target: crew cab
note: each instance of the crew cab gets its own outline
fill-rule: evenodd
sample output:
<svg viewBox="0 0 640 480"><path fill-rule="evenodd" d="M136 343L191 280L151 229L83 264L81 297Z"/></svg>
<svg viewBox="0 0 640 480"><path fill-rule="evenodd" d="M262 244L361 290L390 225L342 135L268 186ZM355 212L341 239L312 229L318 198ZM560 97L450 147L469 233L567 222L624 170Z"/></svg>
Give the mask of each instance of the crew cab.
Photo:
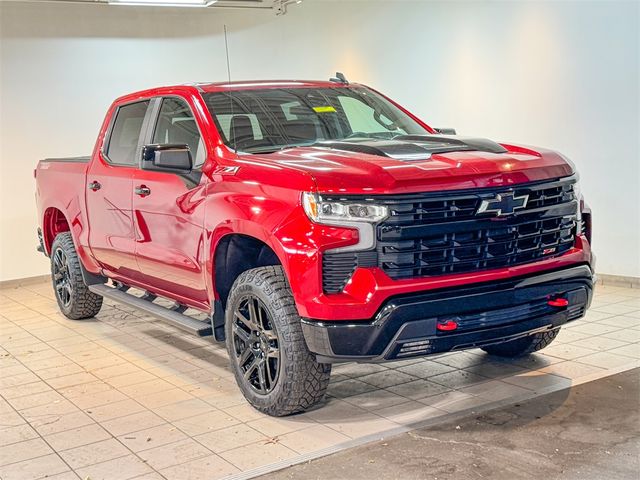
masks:
<svg viewBox="0 0 640 480"><path fill-rule="evenodd" d="M120 97L110 106L90 157L40 160L36 172L40 248L50 259L53 286L61 312L75 321L98 315L104 297L134 306L189 332L226 342L231 368L245 397L256 409L276 417L306 410L324 398L333 362L383 362L472 348L483 348L488 354L511 357L529 354L550 344L562 326L583 316L591 301L594 279L594 259L591 252L591 213L581 197L575 165L558 152L456 135L454 130L433 128L371 87L350 83L341 75L330 81L272 81L209 83L156 88ZM189 309L206 313L207 321L198 320ZM162 307L157 298L171 299L173 307Z"/></svg>

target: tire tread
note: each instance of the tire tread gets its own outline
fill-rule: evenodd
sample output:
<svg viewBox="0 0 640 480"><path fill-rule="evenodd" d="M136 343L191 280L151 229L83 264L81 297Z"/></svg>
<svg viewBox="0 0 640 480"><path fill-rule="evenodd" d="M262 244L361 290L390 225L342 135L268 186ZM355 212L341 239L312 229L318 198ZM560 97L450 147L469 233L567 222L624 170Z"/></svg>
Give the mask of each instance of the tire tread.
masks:
<svg viewBox="0 0 640 480"><path fill-rule="evenodd" d="M88 287L84 282L80 263L71 234L70 232L64 232L57 235L52 245L51 251L53 256L53 252L58 248L62 248L67 258L71 279L73 286L71 303L69 308L65 308L60 302L56 293L56 299L63 314L68 318L75 320L80 320L94 317L101 309L103 301L103 297L90 291ZM52 261L52 282L53 280L53 259ZM53 284L55 294L55 281Z"/></svg>
<svg viewBox="0 0 640 480"><path fill-rule="evenodd" d="M550 330L536 333L524 338L484 347L481 349L491 355L506 357L515 357L528 355L547 347L556 337L561 329L557 328Z"/></svg>
<svg viewBox="0 0 640 480"><path fill-rule="evenodd" d="M286 361L281 361L281 369L278 382L283 382L279 387L277 396L266 401L257 395L251 394L250 387L243 384L243 380L237 368L232 364L236 379L247 400L257 409L271 416L285 416L304 411L315 405L323 399L330 380L331 365L318 363L312 353L308 350L303 334L300 320L290 288L282 268L278 266L268 266L248 270L239 275L231 290L227 304L229 310L238 295L242 295L241 289L247 286L261 290L269 300L269 306L280 318L273 318L280 338L279 344L281 355L286 355ZM227 330L227 344L229 355L233 355L232 346L232 335ZM227 327L231 320L227 311Z"/></svg>

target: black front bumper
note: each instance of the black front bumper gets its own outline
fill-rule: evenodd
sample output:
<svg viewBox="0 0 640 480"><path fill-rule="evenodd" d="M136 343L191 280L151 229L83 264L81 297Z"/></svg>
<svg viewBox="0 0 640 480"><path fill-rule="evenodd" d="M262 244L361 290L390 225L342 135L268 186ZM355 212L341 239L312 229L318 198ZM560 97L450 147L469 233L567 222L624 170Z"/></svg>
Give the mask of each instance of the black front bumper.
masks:
<svg viewBox="0 0 640 480"><path fill-rule="evenodd" d="M483 346L503 342L558 327L583 316L590 304L593 290L593 274L588 265L580 266L497 282L478 284L472 286L418 293L390 298L382 307L374 318L357 322L321 321L303 318L302 325L305 339L309 348L321 362L359 361L366 362L394 360ZM459 327L452 331L441 331L436 328L437 324L449 320L455 321ZM549 299L562 298L568 300L568 307L555 307L548 304Z"/></svg>

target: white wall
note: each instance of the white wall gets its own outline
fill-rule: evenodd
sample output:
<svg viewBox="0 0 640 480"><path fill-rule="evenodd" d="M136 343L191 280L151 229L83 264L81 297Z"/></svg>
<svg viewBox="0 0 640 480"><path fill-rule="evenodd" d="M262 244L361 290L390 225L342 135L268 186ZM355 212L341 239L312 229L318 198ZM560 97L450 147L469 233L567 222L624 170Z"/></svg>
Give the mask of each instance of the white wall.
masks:
<svg viewBox="0 0 640 480"><path fill-rule="evenodd" d="M231 66L234 79L306 78L324 79L341 69L349 78L372 85L401 102L434 126L456 127L460 133L554 148L572 158L581 171L584 191L594 210L599 272L640 277L640 240L639 5L636 1L478 2L347 1L306 0L301 6L292 6L288 15L278 18L270 11L136 8L113 6L0 2L0 170L0 281L47 273L47 261L36 253L33 169L39 157L85 154L90 151L105 110L114 97L133 90L164 84L226 79L222 26L226 22L230 31Z"/></svg>

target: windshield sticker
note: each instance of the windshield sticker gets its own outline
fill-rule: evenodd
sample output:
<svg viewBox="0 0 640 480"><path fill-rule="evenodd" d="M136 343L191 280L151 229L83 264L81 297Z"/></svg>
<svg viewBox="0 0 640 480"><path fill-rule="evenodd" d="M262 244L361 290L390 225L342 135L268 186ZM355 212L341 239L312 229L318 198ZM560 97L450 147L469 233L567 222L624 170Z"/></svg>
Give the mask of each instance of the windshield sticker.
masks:
<svg viewBox="0 0 640 480"><path fill-rule="evenodd" d="M330 106L316 106L318 107L313 107L313 110L317 113L331 113L331 112L335 113L336 111L336 109L334 107Z"/></svg>

